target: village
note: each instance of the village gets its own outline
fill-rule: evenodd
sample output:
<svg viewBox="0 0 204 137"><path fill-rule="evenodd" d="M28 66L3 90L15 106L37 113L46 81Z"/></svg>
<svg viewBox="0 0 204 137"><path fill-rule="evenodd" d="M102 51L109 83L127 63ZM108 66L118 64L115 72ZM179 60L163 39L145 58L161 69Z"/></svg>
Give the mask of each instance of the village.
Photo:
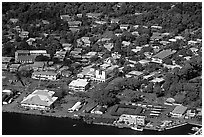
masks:
<svg viewBox="0 0 204 137"><path fill-rule="evenodd" d="M196 83L198 86L202 80L202 39L195 37L192 39L186 39L184 35L164 31L162 27L156 24L151 26L126 24L121 23L119 18L109 18L99 13L86 13L86 17L90 22L89 27L98 33L81 33L81 36L69 43L64 40L58 32L40 32L43 34L36 37L31 37L28 30L24 30L18 23L19 19L15 18L9 19L10 24L8 24L9 30L4 36L8 38L9 42L14 43L17 38L23 41L30 47L35 47L45 39L50 37L59 43L55 45L60 45L54 51L54 47L24 49L17 49L14 56L2 56L2 85L3 89L2 94L2 111L60 117L68 117L83 120L90 124L98 124L129 128L139 131L143 131L143 129L162 131L181 126L190 123L197 125L202 126L202 107L198 103L190 103L196 100L202 91L195 89L196 95L190 93L191 89L188 89L188 83ZM80 32L84 27L84 23L79 19L85 17L81 13L74 16L66 15L60 15L60 19L68 25L69 32L74 33ZM173 90L169 83L173 83L177 74L181 79L185 76L184 80L188 81L186 85L182 85L183 91L179 92L176 85ZM51 23L46 20L40 20L35 27L45 27ZM199 28L189 33L193 35L197 32L202 30ZM170 88L165 88L169 79L173 81L168 83ZM194 130L202 132L201 128ZM200 72L193 73L193 69ZM107 28L100 27L106 24ZM183 100L188 96L189 100ZM138 16L143 13L137 13ZM97 31L101 31L100 35ZM171 90L173 92L166 92Z"/></svg>

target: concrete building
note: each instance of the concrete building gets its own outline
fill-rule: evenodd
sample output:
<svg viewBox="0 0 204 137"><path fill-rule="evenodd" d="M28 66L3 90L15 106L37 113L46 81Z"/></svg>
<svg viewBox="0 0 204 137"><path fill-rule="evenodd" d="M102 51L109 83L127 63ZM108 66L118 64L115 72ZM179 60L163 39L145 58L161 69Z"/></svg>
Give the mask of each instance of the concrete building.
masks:
<svg viewBox="0 0 204 137"><path fill-rule="evenodd" d="M32 77L33 79L48 80L53 80L53 81L57 80L60 76L60 74L53 71L38 71L40 72L37 71L35 72L33 72Z"/></svg>
<svg viewBox="0 0 204 137"><path fill-rule="evenodd" d="M145 116L134 115L122 114L119 118L118 123L120 121L124 121L124 122L129 124L130 126L132 124L137 125L141 125L141 126L145 125Z"/></svg>
<svg viewBox="0 0 204 137"><path fill-rule="evenodd" d="M76 79L78 80L73 80L69 85L69 89L75 91L85 92L88 88L89 86L89 82L85 79Z"/></svg>

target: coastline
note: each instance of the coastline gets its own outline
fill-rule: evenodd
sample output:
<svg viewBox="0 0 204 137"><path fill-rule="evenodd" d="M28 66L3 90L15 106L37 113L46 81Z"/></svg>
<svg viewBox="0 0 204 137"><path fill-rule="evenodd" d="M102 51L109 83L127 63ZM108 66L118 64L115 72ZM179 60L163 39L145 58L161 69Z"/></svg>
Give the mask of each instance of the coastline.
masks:
<svg viewBox="0 0 204 137"><path fill-rule="evenodd" d="M43 113L43 114L39 112L40 113L28 111L14 110L4 110L6 109L2 110L2 112L9 113L25 114L27 115L44 116L48 117L63 118L69 118L75 120L80 120L86 123L86 124L90 124L106 126L110 126L118 128L120 128L112 123L98 122L96 121L99 120L107 119L103 116L97 117L90 117L91 115L94 116L91 114L86 114L82 115L78 114L77 115L73 113L68 113L64 115L62 115L58 113L46 113L48 112ZM172 129L189 124L192 125L198 126L202 126L202 125L190 122L186 122L184 125L184 123L180 125L175 126L167 128L167 129L161 131L155 128L148 128L144 127L145 130L152 130L161 132L163 131Z"/></svg>

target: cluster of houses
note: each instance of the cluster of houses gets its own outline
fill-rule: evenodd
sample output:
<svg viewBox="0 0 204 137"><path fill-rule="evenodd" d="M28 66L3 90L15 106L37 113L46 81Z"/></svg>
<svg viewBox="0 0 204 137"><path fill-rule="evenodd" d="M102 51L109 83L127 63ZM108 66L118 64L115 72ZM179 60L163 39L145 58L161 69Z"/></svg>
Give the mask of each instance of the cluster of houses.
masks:
<svg viewBox="0 0 204 137"><path fill-rule="evenodd" d="M72 79L68 86L70 90L77 92L85 92L89 89L91 81L98 83L110 81L114 78L114 70L118 70L122 73L124 66L117 65L117 60L123 56L117 52L112 52L115 43L111 41L115 36L120 37L124 31L132 32L130 33L135 37L139 36L138 27L149 28L146 26L125 24L121 24L119 18L111 18L110 21L101 18L102 13L85 13L88 18L93 20L93 23L89 26L92 28L108 23L112 24L114 23L119 24L121 31L110 31L106 30L103 34L96 37L98 38L96 43L112 54L110 56L104 59L99 63L93 63L89 60L95 56L102 58L105 53L105 51L98 52L92 51L86 53L82 53L84 48L94 46L90 39L92 37L85 36L76 40L76 47L73 48L73 43L61 43L63 48L55 53L54 57L62 61L66 58L67 53L78 61L74 63L84 64L79 68L80 72L76 75L76 79ZM15 53L15 57L2 57L2 68L4 71L17 72L21 66L27 64L35 71L31 74L33 79L42 80L49 80L54 81L59 80L61 76L70 77L71 73L68 67L60 65L51 65L47 62L35 61L36 57L40 55L50 57L46 50L17 50ZM168 58L177 53L176 50L162 48L173 42L174 43L180 40L185 40L185 38L181 36L173 36L169 33L159 33L162 27L157 25L152 25L151 28L153 32L150 43L139 46L134 45L134 41L122 41L122 48L132 45L134 46L130 51L137 55L141 50L147 47L153 48L154 53L150 52L144 52L145 57L137 61L133 60L129 57L125 57L126 64L132 68L133 68L139 63L144 67L151 63L156 63L161 65L165 68L172 69L176 67L183 67L177 64L172 59L173 65L165 64L164 59ZM47 110L51 109L58 98L54 96L56 92L47 90L36 90L21 101L21 106L28 108L34 109ZM141 77L150 81L148 82L159 83L164 82L164 79L160 71L156 72L151 72L147 74L142 71L133 70L124 75L127 77ZM144 126L145 124L145 116L138 115L122 114L117 123L123 122L128 124L132 124ZM179 118L183 117L188 118L196 115L201 115L201 111L197 114L193 111L189 110L185 106L178 105L170 114L172 117ZM65 15L61 15L60 18L68 23L69 30L73 32L78 32L83 24L83 21L74 20L73 16ZM107 110L107 106L101 106L94 103L86 106L88 107L83 111L98 114L103 114ZM29 31L22 30L18 25L14 28L22 39L26 38L27 45L33 45L37 38L29 38ZM198 55L198 51L200 50L197 45L203 42L200 38L196 40L190 40L186 43L192 47L190 49L194 55ZM69 112L78 111L85 103L79 101L68 110ZM151 111L151 115L157 116L159 115L155 110ZM181 55L185 60L189 60L192 56L185 56ZM42 20L43 25L49 24L47 20ZM18 22L18 19L10 19L12 23ZM77 18L82 18L82 14L77 14ZM163 40L167 36L171 37L167 40ZM10 39L13 39L13 35L9 34ZM156 45L154 42L160 43Z"/></svg>

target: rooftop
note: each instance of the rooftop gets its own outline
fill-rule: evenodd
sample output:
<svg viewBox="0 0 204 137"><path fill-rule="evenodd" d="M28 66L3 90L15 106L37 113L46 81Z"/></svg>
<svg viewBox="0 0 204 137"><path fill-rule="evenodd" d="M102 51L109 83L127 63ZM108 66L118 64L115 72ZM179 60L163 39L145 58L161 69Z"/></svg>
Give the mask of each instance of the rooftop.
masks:
<svg viewBox="0 0 204 137"><path fill-rule="evenodd" d="M176 106L172 112L173 113L179 114L183 114L187 109L187 107L183 106Z"/></svg>
<svg viewBox="0 0 204 137"><path fill-rule="evenodd" d="M82 86L82 87L86 86L89 82L88 83L86 79L76 79L78 80L74 80L68 85L75 86Z"/></svg>

